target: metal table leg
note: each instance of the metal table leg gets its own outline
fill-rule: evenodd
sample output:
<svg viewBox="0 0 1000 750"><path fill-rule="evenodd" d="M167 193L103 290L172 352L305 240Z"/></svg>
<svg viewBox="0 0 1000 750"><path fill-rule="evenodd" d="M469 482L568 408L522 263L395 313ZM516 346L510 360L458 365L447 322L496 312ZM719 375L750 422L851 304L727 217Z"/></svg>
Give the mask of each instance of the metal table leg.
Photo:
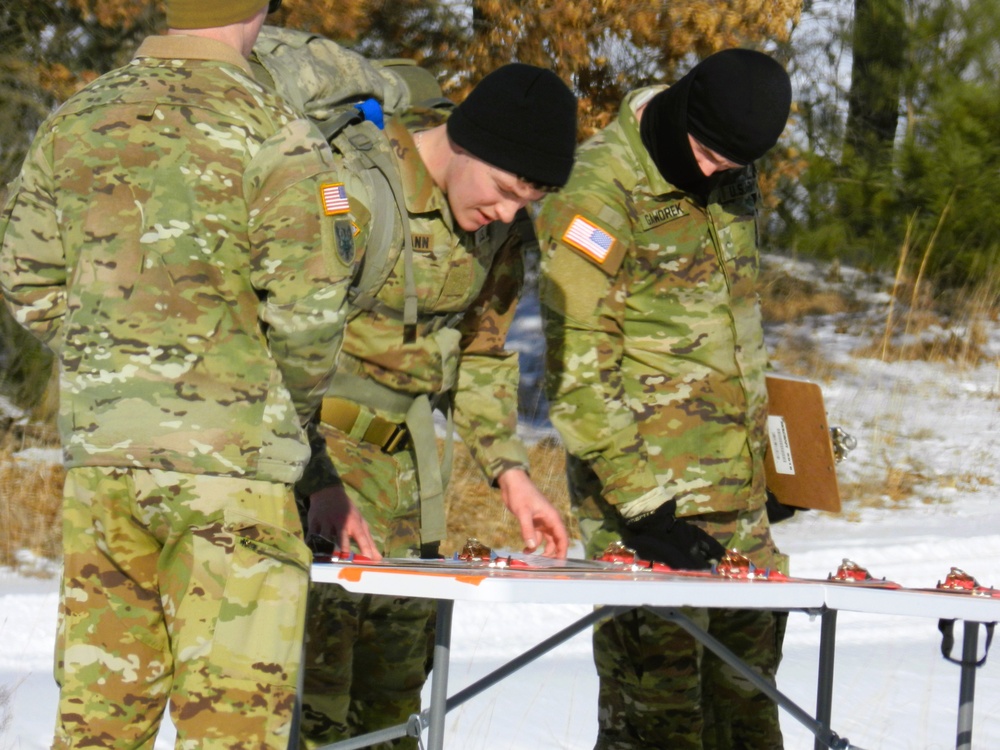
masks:
<svg viewBox="0 0 1000 750"><path fill-rule="evenodd" d="M446 711L448 674L450 662L450 645L454 604L452 600L440 599L437 606L437 618L435 628L435 644L434 649L428 732L428 750L442 750Z"/></svg>
<svg viewBox="0 0 1000 750"><path fill-rule="evenodd" d="M821 617L821 634L818 673L816 719L822 729L828 734L831 728L832 716L833 682L834 674L837 616L837 610L823 610ZM814 750L823 750L824 746L817 737L814 746Z"/></svg>
<svg viewBox="0 0 1000 750"><path fill-rule="evenodd" d="M445 716L448 712L481 693L600 620L631 610L631 606L610 606L600 607L463 689L450 698L446 696L450 649L451 627L454 603L450 600L439 600L431 690L431 705L402 724L323 746L317 750L358 750L403 737L419 737L424 728L428 728L428 749L440 750L443 744Z"/></svg>
<svg viewBox="0 0 1000 750"><path fill-rule="evenodd" d="M358 750L404 737L420 737L423 729L428 728L428 749L433 750L442 750L445 720L448 676L450 661L450 644L454 604L453 600L441 599L437 601L437 617L435 629L435 641L431 679L431 706L421 713L412 715L406 723L378 730L359 736L322 746L317 750Z"/></svg>
<svg viewBox="0 0 1000 750"><path fill-rule="evenodd" d="M978 641L978 633L979 623L971 622L964 622L963 654L961 670L959 700L957 738L956 750L971 750L975 688L975 684Z"/></svg>

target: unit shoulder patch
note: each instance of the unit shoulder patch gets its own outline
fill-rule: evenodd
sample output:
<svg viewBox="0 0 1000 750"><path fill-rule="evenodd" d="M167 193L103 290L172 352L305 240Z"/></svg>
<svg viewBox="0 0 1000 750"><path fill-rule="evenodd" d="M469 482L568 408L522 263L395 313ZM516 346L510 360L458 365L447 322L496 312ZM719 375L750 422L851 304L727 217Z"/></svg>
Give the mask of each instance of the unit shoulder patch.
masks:
<svg viewBox="0 0 1000 750"><path fill-rule="evenodd" d="M338 254L341 260L347 265L352 265L355 258L355 245L354 238L357 233L357 226L350 221L341 219L334 222L335 234Z"/></svg>

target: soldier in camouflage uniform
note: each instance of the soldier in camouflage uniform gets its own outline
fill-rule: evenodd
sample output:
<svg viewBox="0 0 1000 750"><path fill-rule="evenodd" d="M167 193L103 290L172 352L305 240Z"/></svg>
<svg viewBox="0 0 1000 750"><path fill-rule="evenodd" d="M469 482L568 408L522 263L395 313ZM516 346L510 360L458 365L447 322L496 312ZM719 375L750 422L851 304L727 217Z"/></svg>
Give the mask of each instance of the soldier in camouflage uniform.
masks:
<svg viewBox="0 0 1000 750"><path fill-rule="evenodd" d="M333 181L333 153L316 127L252 79L246 56L270 6L263 0L237 0L212 4L167 0L168 35L145 39L132 63L101 77L66 102L40 129L0 220L0 285L15 318L57 353L60 367L60 429L67 466L63 518L64 565L55 672L61 695L54 747L152 748L168 700L180 748L287 748L294 714L311 555L303 539L292 490L311 454L303 423L316 412L331 376L346 321L346 295L353 264L336 240L335 222L322 203L322 185Z"/></svg>
<svg viewBox="0 0 1000 750"><path fill-rule="evenodd" d="M489 74L452 113L419 108L387 119L384 134L405 203L405 214L381 219L394 221L395 259L382 286L355 299L335 380L323 402L321 429L336 478L308 472L300 488L310 496L307 529L345 547L371 530L373 545L358 544L360 553L398 557L435 557L446 531L443 498L449 472L447 458L438 460L431 409L445 411L485 473L501 490L503 502L519 520L526 549L560 557L566 555L567 535L559 515L529 479L526 449L516 435L518 366L516 353L505 351L505 340L522 284L522 242L512 223L525 206L566 181L572 165L576 128L576 99L554 73L531 66L513 63ZM310 594L301 734L306 748L402 723L420 709L420 692L426 677L433 604L431 600L348 594L336 586L314 585ZM374 199L359 183L350 185L349 205L363 243L376 231L368 208ZM405 232L414 247L410 262L400 248ZM392 743L392 747L417 747L409 738Z"/></svg>
<svg viewBox="0 0 1000 750"><path fill-rule="evenodd" d="M721 550L690 539L691 527L707 532L717 543L746 554L758 566L785 569L787 561L772 542L765 510L766 394L764 376L767 363L759 305L754 285L758 270L757 224L758 188L753 162L772 147L786 124L791 94L787 73L769 56L747 50L727 50L707 58L671 87L655 86L628 94L615 121L581 147L571 180L560 194L546 198L537 221L542 250L541 298L547 347L547 383L551 418L567 446L571 498L590 554L598 554L609 542L622 539L642 557L680 567L705 567ZM779 749L783 744L775 705L679 627L641 608L613 619L594 630L595 660L600 679L598 749ZM687 614L771 681L778 666L784 618L771 612L700 608Z"/></svg>

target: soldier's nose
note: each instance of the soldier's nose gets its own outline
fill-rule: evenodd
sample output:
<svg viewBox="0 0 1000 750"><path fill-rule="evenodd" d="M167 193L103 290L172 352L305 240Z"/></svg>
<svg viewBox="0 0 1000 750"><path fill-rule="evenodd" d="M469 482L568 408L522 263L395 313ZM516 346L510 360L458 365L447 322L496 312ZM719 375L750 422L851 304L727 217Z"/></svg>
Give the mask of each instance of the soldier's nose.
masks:
<svg viewBox="0 0 1000 750"><path fill-rule="evenodd" d="M499 203L496 207L497 219L504 223L511 223L520 207L517 203L510 201L506 201Z"/></svg>

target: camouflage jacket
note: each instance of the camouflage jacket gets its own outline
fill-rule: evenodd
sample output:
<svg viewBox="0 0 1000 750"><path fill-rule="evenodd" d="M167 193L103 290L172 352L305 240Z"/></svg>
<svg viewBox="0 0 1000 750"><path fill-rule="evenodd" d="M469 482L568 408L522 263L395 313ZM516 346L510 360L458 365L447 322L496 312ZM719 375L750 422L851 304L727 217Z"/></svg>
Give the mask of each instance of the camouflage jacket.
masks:
<svg viewBox="0 0 1000 750"><path fill-rule="evenodd" d="M400 176L414 251L413 270L418 302L417 335L408 338L402 321L405 255L399 253L392 271L377 293L378 308L351 317L337 371L370 379L395 390L413 394L447 394L453 399L456 428L487 476L493 480L506 469L527 466L526 450L516 434L518 370L517 353L505 350L506 337L523 283L523 265L520 236L512 226L495 222L470 235L454 223L445 194L436 186L419 157L411 133L440 124L447 115L436 110L416 109L387 119L385 131ZM393 242L401 247L403 240L400 218L396 212ZM383 413L387 418L398 420L401 415Z"/></svg>
<svg viewBox="0 0 1000 750"><path fill-rule="evenodd" d="M558 194L547 197L537 221L542 251L541 297L547 348L546 390L551 401L550 416L570 453L588 463L601 482L606 500L620 509L632 500L650 507L676 497L680 516L757 507L765 501L763 460L766 443L765 353L759 303L754 287L759 265L756 231L758 185L753 167L726 172L705 203L665 182L642 145L633 105L648 89L628 95L616 121L582 146L568 186Z"/></svg>
<svg viewBox="0 0 1000 750"><path fill-rule="evenodd" d="M131 63L96 80L57 110L40 129L0 220L0 285L15 318L57 353L61 368L59 421L67 465L135 466L295 482L310 451L301 425L313 415L325 390L344 334L346 289L353 270L352 253L344 253L326 195L336 184L331 150L314 126L253 80L246 61L226 45L199 38L179 36L147 38Z"/></svg>

